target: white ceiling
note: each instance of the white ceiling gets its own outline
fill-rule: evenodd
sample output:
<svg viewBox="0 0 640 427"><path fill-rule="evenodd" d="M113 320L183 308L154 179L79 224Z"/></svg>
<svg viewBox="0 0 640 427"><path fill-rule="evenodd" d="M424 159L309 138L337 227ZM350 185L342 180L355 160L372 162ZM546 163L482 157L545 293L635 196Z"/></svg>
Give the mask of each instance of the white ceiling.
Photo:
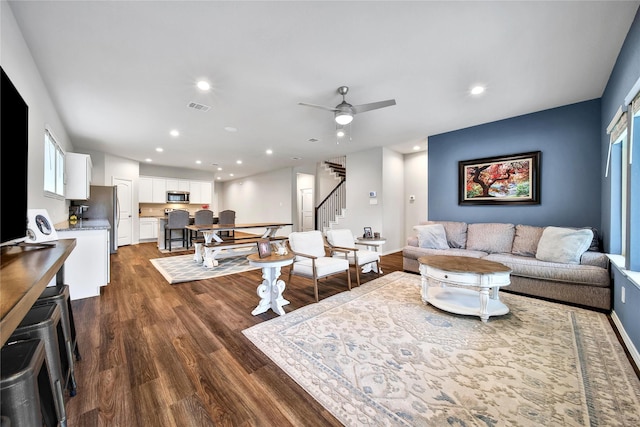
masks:
<svg viewBox="0 0 640 427"><path fill-rule="evenodd" d="M11 1L11 7L76 150L96 150L143 162L149 157L157 165L212 171L226 180L275 169L314 162L383 145L406 154L418 143L424 148L427 136L600 97L640 2L608 1L530 2L338 1L48 1ZM335 106L342 100L335 90L343 84L350 87L346 100L355 105L394 98L398 105L356 115L352 125L351 141L337 144L332 112L300 106L298 102ZM471 97L467 91L478 82L488 86L482 97ZM213 87L209 93L199 92L194 83L204 77ZM207 113L186 108L191 100L212 107ZM168 134L174 127L182 134L176 139ZM229 126L239 129L234 134L223 130ZM224 169L219 173L213 163Z"/></svg>

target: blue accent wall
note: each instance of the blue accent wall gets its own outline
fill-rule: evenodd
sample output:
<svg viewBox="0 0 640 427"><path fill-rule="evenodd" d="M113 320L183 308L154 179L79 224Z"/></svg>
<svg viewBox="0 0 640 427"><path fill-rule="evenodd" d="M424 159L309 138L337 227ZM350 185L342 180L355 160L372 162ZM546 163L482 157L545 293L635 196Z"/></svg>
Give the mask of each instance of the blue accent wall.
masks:
<svg viewBox="0 0 640 427"><path fill-rule="evenodd" d="M638 10L619 54L602 97L601 139L602 167L601 179L602 191L602 228L604 232L604 241L605 251L620 250L620 240L607 234L612 221L610 209L612 197L610 177L604 178L609 138L606 134L606 129L619 107L624 104L624 99L640 77L640 10ZM614 283L613 310L636 350L636 355L640 347L640 287L615 267L613 271ZM624 304L621 298L621 291L624 286L626 296ZM632 221L638 221L637 217Z"/></svg>
<svg viewBox="0 0 640 427"><path fill-rule="evenodd" d="M601 223L601 117L600 100L596 99L429 137L428 142L428 219L473 222L505 222L541 226L588 226L599 227ZM540 181L540 205L487 205L462 206L458 204L458 161L522 153L541 150Z"/></svg>

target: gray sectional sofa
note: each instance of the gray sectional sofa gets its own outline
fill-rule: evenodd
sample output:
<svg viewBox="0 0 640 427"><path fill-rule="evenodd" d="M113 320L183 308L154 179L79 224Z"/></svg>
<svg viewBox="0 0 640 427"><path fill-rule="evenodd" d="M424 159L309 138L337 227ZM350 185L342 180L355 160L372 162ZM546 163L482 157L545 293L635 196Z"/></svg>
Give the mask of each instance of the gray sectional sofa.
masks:
<svg viewBox="0 0 640 427"><path fill-rule="evenodd" d="M426 255L455 255L481 258L502 263L512 269L511 284L501 290L574 304L610 312L612 305L612 288L608 257L599 251L597 230L588 228L576 229L553 227L539 227L501 223L470 223L447 221L426 221L415 227L416 236L409 238L403 250L403 267L405 271L419 273L419 257Z"/></svg>

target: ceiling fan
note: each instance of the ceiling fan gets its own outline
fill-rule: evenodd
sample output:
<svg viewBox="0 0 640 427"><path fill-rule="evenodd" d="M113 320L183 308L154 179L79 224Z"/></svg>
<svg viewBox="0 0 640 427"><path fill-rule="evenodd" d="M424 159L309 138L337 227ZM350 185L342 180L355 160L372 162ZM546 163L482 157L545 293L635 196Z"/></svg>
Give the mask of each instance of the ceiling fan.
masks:
<svg viewBox="0 0 640 427"><path fill-rule="evenodd" d="M345 97L349 89L347 86L342 86L337 89L337 92L343 97L343 101L335 107L330 107L300 102L299 105L307 106L331 111L335 113L335 121L340 125L346 125L351 123L355 114L395 105L396 105L396 101L393 99L382 101L358 105L352 105L346 102Z"/></svg>

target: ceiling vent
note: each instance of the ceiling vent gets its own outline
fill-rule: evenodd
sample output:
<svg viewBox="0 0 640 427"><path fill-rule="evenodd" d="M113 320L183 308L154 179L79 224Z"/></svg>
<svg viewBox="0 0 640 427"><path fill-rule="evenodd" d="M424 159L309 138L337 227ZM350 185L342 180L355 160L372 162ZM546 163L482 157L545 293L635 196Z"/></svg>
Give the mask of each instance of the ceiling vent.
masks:
<svg viewBox="0 0 640 427"><path fill-rule="evenodd" d="M190 108L200 111L205 112L209 111L211 108L212 107L202 104L201 104L194 102L189 102L187 106Z"/></svg>

